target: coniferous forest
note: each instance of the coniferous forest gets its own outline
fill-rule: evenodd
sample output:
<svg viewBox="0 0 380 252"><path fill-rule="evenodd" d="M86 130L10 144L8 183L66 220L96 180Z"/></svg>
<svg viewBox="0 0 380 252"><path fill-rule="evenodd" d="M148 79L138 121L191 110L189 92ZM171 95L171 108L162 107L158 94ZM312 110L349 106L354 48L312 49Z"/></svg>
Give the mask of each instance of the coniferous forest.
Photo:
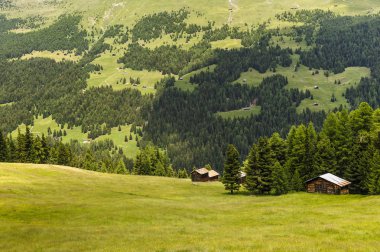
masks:
<svg viewBox="0 0 380 252"><path fill-rule="evenodd" d="M97 36L81 27L79 15L63 15L51 25L26 33L11 33L12 29L34 25L22 20L0 16L0 99L1 161L62 164L100 171L148 175L185 177L195 167L202 167L207 163L220 172L225 168L226 148L241 162L247 174L246 188L256 194L280 194L290 191L303 190L302 181L324 172L331 172L354 182L353 193L379 193L377 160L380 147L377 129L380 100L378 51L380 38L378 31L379 15L347 17L323 11L300 11L278 15L276 19L305 24L287 30L286 35L295 41L303 42L309 47L293 49L275 42L272 38L284 36L284 32L279 29L268 29L264 23L256 27L235 28L227 25L217 27L211 22L204 26L187 23L188 9L176 11L144 15L131 28L122 25L110 26ZM331 111L313 111L308 108L297 111L302 101L314 99L309 89L287 88L290 79L276 72L278 68L289 68L299 56L297 64L329 73L339 73L352 66L371 68L371 77L364 78L341 94L333 94L332 103L336 100L335 95L347 100L349 107L340 106ZM69 128L78 127L92 139L108 134L112 128L127 125L141 128L139 144L140 152L134 160L128 158L111 142L94 142L89 147L74 141L65 145L57 138L34 136L29 131L14 138L9 134L23 124L33 127L34 117L51 117L60 125L65 125ZM123 45L122 56L114 59L126 69L156 71L163 73L162 80L155 84L155 94L143 94L133 87L115 90L112 86L88 87L90 74L99 74L103 66L91 63L104 52L114 52L110 40L119 45ZM64 50L80 56L80 60L59 62L50 59L36 58L21 60L22 55L42 50L51 51ZM188 48L168 44L149 48L143 45L159 38L166 34L174 41L199 37L200 41ZM224 118L217 113L237 110L252 106L260 107L260 113L246 117ZM263 79L259 85L238 81L242 73L253 70L261 74L270 72L274 74ZM213 49L212 42L227 38L241 40L242 48L228 49ZM176 86L177 79L196 70L189 79L192 90L184 90ZM236 191L236 185L229 185L229 190Z"/></svg>
<svg viewBox="0 0 380 252"><path fill-rule="evenodd" d="M305 191L304 181L325 173L333 173L352 182L351 193L368 194L380 194L380 188L380 141L380 109L374 110L366 103L361 103L358 109L349 112L345 110L329 114L323 123L321 131L317 133L312 123L305 125L292 126L285 138L281 138L280 134L275 133L270 137L260 137L256 143L252 146L245 161L241 164L238 157L231 148L237 152L236 148L229 145L224 166L225 172L230 180L224 181L227 190L231 190L231 184L235 185L234 190L239 190L240 184L240 171L244 171L247 175L244 187L249 191L255 194L279 195L291 191ZM237 161L236 170L231 170L230 165ZM237 158L233 160L234 154Z"/></svg>

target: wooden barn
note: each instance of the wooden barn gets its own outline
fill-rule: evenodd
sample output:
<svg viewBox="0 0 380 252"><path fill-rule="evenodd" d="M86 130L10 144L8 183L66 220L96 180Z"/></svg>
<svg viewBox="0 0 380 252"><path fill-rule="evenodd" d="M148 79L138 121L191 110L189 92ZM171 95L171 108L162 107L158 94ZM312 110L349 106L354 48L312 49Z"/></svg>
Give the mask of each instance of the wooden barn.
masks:
<svg viewBox="0 0 380 252"><path fill-rule="evenodd" d="M214 170L210 170L210 171L205 168L199 168L201 169L194 170L191 174L191 178L193 182L201 182L218 181L220 176L220 174Z"/></svg>
<svg viewBox="0 0 380 252"><path fill-rule="evenodd" d="M348 186L352 183L348 181L338 177L330 173L325 174L317 177L306 181L307 188L307 192L312 193L336 194L349 194L349 190Z"/></svg>
<svg viewBox="0 0 380 252"><path fill-rule="evenodd" d="M209 179L209 181L213 182L214 181L218 181L219 179L220 174L214 170L210 170L208 173Z"/></svg>
<svg viewBox="0 0 380 252"><path fill-rule="evenodd" d="M205 168L199 168L201 169L194 170L191 174L191 178L193 182L207 182L209 180L209 176L208 175L209 171Z"/></svg>

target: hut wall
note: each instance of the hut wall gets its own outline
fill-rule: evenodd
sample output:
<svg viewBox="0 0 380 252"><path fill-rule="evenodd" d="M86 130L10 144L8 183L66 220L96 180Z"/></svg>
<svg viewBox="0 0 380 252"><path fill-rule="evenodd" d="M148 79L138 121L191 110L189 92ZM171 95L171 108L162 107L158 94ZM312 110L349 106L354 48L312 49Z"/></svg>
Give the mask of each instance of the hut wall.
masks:
<svg viewBox="0 0 380 252"><path fill-rule="evenodd" d="M209 180L211 182L219 181L219 176L213 176L215 177L210 177Z"/></svg>
<svg viewBox="0 0 380 252"><path fill-rule="evenodd" d="M307 185L307 192L312 193L316 193L335 194L348 194L348 189L341 189L341 187L332 183L321 178L318 178L314 180L309 182Z"/></svg>
<svg viewBox="0 0 380 252"><path fill-rule="evenodd" d="M208 175L207 173L202 175L203 174L196 173L198 172L194 172L191 174L191 178L193 182L207 182L209 178L208 179Z"/></svg>

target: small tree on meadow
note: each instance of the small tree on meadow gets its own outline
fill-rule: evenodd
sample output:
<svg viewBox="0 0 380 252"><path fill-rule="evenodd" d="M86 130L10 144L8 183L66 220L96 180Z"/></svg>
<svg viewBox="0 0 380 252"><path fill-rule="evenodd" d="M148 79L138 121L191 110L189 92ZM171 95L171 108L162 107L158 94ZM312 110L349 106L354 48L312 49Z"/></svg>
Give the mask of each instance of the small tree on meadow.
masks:
<svg viewBox="0 0 380 252"><path fill-rule="evenodd" d="M226 152L226 157L224 165L224 174L223 179L222 181L225 187L225 190L230 191L231 195L232 194L240 189L240 169L241 165L239 159L239 153L234 145L229 145Z"/></svg>

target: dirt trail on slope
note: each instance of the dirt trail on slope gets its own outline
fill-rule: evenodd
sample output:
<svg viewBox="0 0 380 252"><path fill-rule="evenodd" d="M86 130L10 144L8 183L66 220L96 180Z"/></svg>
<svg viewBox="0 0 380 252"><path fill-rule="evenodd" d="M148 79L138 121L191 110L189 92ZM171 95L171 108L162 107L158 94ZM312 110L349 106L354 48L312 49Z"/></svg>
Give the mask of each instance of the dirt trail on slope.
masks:
<svg viewBox="0 0 380 252"><path fill-rule="evenodd" d="M229 13L228 22L227 20L228 25L231 25L233 20L233 15L234 11L238 10L237 0L228 0L229 2Z"/></svg>

